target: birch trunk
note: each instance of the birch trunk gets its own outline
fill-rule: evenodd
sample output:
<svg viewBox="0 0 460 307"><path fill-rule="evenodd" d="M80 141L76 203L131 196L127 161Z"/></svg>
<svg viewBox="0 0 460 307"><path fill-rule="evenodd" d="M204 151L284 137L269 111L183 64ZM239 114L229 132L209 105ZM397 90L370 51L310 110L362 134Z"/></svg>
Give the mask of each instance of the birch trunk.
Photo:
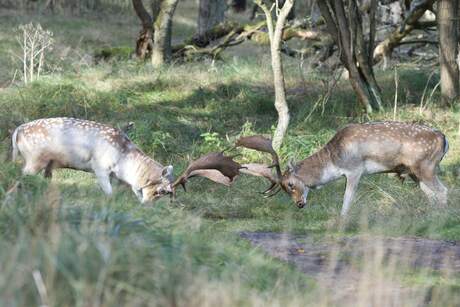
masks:
<svg viewBox="0 0 460 307"><path fill-rule="evenodd" d="M270 41L271 61L273 73L275 93L275 105L278 115L278 123L273 138L273 146L275 150L279 150L288 127L290 118L288 105L286 100L284 75L280 49L284 26L287 18L294 4L294 0L286 0L281 8L273 15L277 16L275 27L274 25L271 10L260 0L254 1L263 11L266 18ZM276 5L275 11L278 7Z"/></svg>
<svg viewBox="0 0 460 307"><path fill-rule="evenodd" d="M156 19L154 22L154 41L152 51L152 62L153 66L157 67L162 65L166 62L171 58L171 40L172 24L172 20L176 6L177 6L178 0L163 0L161 3L160 10Z"/></svg>

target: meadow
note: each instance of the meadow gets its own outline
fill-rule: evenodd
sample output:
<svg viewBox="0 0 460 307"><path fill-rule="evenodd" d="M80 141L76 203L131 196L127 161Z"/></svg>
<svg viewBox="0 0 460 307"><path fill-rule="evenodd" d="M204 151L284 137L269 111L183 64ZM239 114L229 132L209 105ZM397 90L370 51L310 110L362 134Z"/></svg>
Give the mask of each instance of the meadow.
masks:
<svg viewBox="0 0 460 307"><path fill-rule="evenodd" d="M313 306L334 304L334 289L325 289L313 277L298 270L294 265L271 256L241 237L241 232L289 233L308 238L318 243L360 236L381 237L409 237L460 242L459 123L458 108L439 105L438 73L434 67L401 63L396 68L399 82L395 112L395 69L377 70L377 77L384 93L386 111L368 116L361 112L348 80L339 80L328 98L326 92L332 76L300 65L298 59L284 58L291 122L288 134L279 153L284 166L290 159L299 160L316 151L347 123L382 119L421 122L442 130L449 138L450 150L441 164L440 177L449 189L449 206L443 210L429 203L414 182L401 183L394 175L367 176L361 181L357 197L346 220L339 218L345 180L338 181L310 194L308 207L299 210L284 193L265 200L258 193L269 185L261 179L241 176L230 189L202 179L191 179L187 193L179 190L176 202L164 198L151 205L141 205L128 187L115 184L115 193L110 199L104 195L91 174L60 169L50 182L41 176L21 176L21 163L9 161L10 131L19 124L41 117L67 116L89 119L120 127L132 121L135 127L127 134L141 149L163 164L173 164L178 176L190 160L208 152L228 148L239 136L253 133L272 134L276 120L268 47L247 44L225 53L221 61L175 62L159 70L126 56L95 63L94 54L107 47L131 48L139 28L134 16L71 16L30 15L13 11L2 11L0 21L0 141L0 297L0 306L258 306ZM383 280L401 284L404 289L415 289L419 295L415 301L406 301L403 305L416 304L454 306L460 301L460 273L458 269L434 270L387 265L393 260L364 253L349 261L365 276L359 284L363 293L375 292L374 297L362 296L355 303L366 306L386 297L368 282L377 274ZM35 21L54 33L55 47L48 60L47 73L33 83L10 82L21 65L12 56L20 51L15 38L18 25ZM179 6L175 21L175 40L194 32L194 18L186 17L187 6ZM269 160L265 155L242 150L238 162ZM350 256L335 249L337 262Z"/></svg>

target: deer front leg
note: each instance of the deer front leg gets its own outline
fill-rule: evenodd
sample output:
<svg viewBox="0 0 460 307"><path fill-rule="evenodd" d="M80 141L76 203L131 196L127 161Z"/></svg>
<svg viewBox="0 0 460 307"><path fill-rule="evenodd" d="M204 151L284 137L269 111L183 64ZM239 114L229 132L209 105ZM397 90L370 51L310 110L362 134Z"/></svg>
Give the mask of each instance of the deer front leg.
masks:
<svg viewBox="0 0 460 307"><path fill-rule="evenodd" d="M134 188L133 186L132 189L132 190L140 202L142 202L143 198L143 195L142 190Z"/></svg>
<svg viewBox="0 0 460 307"><path fill-rule="evenodd" d="M341 213L342 216L346 216L350 206L352 202L358 186L359 181L361 176L361 172L357 173L346 174L346 188L343 200L343 203Z"/></svg>
<svg viewBox="0 0 460 307"><path fill-rule="evenodd" d="M107 172L103 170L95 170L95 173L97 177L98 182L105 194L109 196L112 195L112 187L110 181L110 177L108 173L107 175Z"/></svg>

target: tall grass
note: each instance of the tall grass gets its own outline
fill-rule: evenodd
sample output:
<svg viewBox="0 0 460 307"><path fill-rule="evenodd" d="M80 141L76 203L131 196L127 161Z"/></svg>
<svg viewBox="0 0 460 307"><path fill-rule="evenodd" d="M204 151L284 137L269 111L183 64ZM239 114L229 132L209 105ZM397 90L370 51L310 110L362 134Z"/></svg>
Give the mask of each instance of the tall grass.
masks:
<svg viewBox="0 0 460 307"><path fill-rule="evenodd" d="M2 197L0 213L0 257L2 261L0 268L0 290L1 304L5 306L47 305L52 306L112 306L116 305L183 306L211 306L220 301L227 305L250 305L254 302L276 304L275 301L296 301L288 297L312 282L285 265L275 263L260 253L255 254L233 234L213 234L210 225L199 216L182 211L163 201L153 207L140 207L133 198L126 197L126 190L108 201L95 190L79 199L72 197L72 191L54 183L49 183L39 177L20 178L19 188ZM34 278L38 273L41 278L46 295L38 293L40 286Z"/></svg>

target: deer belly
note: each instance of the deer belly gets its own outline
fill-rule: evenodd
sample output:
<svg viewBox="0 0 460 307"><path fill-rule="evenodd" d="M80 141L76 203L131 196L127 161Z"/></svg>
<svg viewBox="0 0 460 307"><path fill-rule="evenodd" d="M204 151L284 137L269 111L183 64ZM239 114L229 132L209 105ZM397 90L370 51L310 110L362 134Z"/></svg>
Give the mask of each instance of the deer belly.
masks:
<svg viewBox="0 0 460 307"><path fill-rule="evenodd" d="M56 146L55 144L54 149L51 145L44 150L41 150L40 159L48 163L52 163L53 168L68 168L85 171L92 171L91 162L91 153L88 149L83 147L69 146Z"/></svg>
<svg viewBox="0 0 460 307"><path fill-rule="evenodd" d="M390 170L391 168L384 164L380 162L376 161L369 160L365 162L365 173L370 174L376 173L383 172Z"/></svg>

